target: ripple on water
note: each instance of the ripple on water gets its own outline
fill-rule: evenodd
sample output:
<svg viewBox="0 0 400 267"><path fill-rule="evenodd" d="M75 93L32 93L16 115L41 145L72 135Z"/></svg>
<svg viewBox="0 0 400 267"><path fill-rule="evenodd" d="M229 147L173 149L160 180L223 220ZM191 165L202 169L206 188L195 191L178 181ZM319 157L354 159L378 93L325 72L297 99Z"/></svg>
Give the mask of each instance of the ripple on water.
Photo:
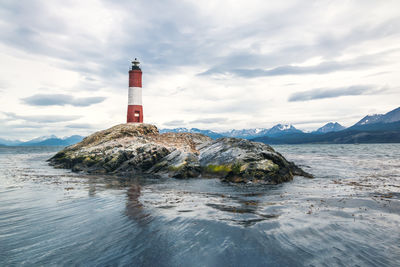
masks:
<svg viewBox="0 0 400 267"><path fill-rule="evenodd" d="M276 146L277 150L315 175L315 179L296 178L291 182L280 185L250 185L222 183L217 179L195 179L191 180L157 179L144 180L139 177L133 179L104 176L90 176L50 167L44 161L58 150L53 148L0 148L0 237L0 263L5 266L12 265L155 265L162 266L189 265L214 266L221 265L252 266L279 265L292 266L349 265L394 266L400 264L400 235L398 231L400 224L400 145L304 145L300 146Z"/></svg>

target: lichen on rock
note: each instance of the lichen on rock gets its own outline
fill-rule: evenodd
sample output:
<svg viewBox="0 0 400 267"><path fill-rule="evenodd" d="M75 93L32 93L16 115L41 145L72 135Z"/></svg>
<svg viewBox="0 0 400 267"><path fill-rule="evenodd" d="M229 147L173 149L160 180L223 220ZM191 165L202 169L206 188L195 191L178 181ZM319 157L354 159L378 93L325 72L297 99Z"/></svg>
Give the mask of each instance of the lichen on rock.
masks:
<svg viewBox="0 0 400 267"><path fill-rule="evenodd" d="M155 176L168 176L178 178L207 177L218 177L226 181L235 182L252 182L256 181L275 184L292 180L294 175L313 177L294 164L290 162L268 145L237 138L221 138L214 140L201 134L185 133L169 133L159 134L157 127L149 124L120 124L108 129L94 133L75 145L67 147L48 160L55 167L72 169L74 171L84 171L90 173L95 173L125 175L149 174Z"/></svg>

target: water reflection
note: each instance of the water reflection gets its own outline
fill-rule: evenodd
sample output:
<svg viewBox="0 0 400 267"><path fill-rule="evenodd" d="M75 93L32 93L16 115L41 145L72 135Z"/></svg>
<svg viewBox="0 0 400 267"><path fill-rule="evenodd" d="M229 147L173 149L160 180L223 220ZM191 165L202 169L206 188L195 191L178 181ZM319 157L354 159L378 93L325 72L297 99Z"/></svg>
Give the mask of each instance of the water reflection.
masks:
<svg viewBox="0 0 400 267"><path fill-rule="evenodd" d="M94 181L90 179L88 182L88 196L90 197L94 197L96 194L96 183L92 182Z"/></svg>
<svg viewBox="0 0 400 267"><path fill-rule="evenodd" d="M141 192L141 186L138 181L136 181L131 183L129 187L126 191L127 197L125 214L130 218L137 222L139 225L144 226L150 222L151 222L151 216L149 212L145 210L144 206L143 205L140 200Z"/></svg>

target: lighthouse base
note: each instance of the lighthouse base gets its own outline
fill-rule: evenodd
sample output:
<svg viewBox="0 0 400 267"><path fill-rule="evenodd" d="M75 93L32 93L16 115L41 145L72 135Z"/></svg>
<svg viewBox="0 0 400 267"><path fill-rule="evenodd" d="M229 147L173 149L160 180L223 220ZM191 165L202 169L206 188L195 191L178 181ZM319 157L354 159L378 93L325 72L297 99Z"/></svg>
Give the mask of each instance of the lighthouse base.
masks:
<svg viewBox="0 0 400 267"><path fill-rule="evenodd" d="M127 119L127 123L143 123L143 109L142 105L128 105Z"/></svg>

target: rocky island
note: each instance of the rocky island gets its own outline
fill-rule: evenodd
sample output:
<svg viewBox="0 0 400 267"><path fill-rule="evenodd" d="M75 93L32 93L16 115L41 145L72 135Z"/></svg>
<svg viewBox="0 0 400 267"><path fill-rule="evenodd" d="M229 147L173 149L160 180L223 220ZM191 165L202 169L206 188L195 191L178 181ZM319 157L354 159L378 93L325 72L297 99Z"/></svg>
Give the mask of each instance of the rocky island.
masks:
<svg viewBox="0 0 400 267"><path fill-rule="evenodd" d="M265 144L237 138L221 138L214 140L202 134L184 133L168 133L160 134L156 126L149 124L128 123L117 125L111 128L94 133L75 145L67 147L48 160L55 168L69 168L75 171L82 171L94 174L137 175L167 176L177 178L208 177L218 177L226 181L235 182L258 182L276 184L292 180L295 175L307 177L312 177L312 175L304 171L293 163L288 161L271 147Z"/></svg>

